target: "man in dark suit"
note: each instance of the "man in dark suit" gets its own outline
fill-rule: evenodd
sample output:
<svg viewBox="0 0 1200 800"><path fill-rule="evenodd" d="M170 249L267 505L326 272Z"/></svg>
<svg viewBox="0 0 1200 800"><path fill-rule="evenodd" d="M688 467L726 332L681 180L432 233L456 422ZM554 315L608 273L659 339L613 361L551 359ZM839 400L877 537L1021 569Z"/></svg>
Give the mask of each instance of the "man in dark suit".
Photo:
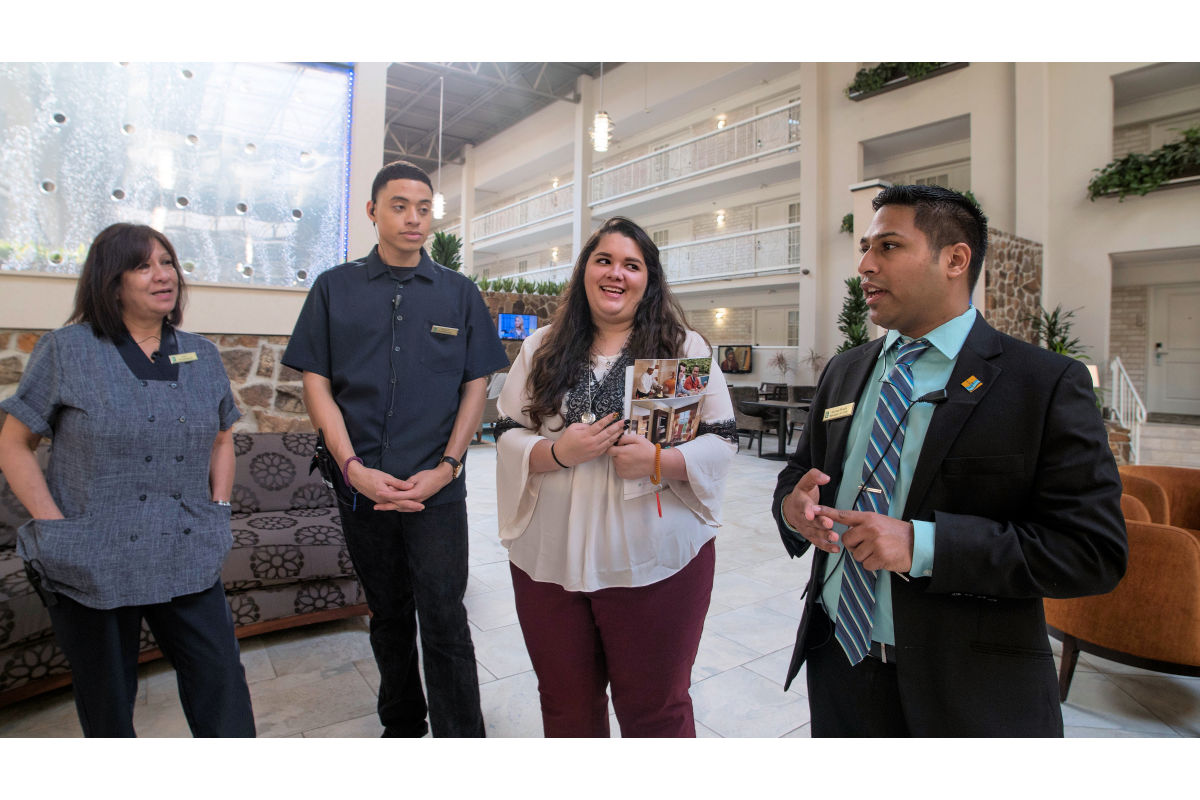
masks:
<svg viewBox="0 0 1200 800"><path fill-rule="evenodd" d="M794 558L814 546L813 568L787 681L788 686L806 660L813 736L1062 736L1062 719L1041 599L1109 592L1124 574L1128 546L1119 502L1120 482L1086 369L1081 363L994 331L969 302L988 244L986 219L978 207L956 192L937 187L898 186L885 189L873 202L876 213L861 242L860 272L872 322L890 330L885 337L833 357L821 377L798 448L779 477L772 508L786 549Z"/></svg>

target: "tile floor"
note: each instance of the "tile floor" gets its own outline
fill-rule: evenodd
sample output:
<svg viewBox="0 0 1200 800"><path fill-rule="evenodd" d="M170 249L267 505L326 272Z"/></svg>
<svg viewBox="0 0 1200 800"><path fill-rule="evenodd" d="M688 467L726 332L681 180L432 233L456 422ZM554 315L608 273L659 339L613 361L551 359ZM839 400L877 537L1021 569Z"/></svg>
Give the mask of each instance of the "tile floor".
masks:
<svg viewBox="0 0 1200 800"><path fill-rule="evenodd" d="M782 684L801 607L800 593L808 570L808 558L793 562L783 552L768 509L780 463L740 452L728 482L724 516L728 521L718 534L716 575L712 603L694 671L692 692L700 737L807 737L809 720L803 675L784 693ZM363 617L243 640L242 649L260 737L376 737L381 730L373 710L378 680ZM489 737L540 737L536 683L516 619L505 549L497 542L493 447L487 443L471 448L468 474L471 529L470 580L466 602L473 628L484 713ZM1080 659L1068 703L1062 708L1068 737L1200 737L1200 678L1180 678L1131 668L1083 655ZM135 722L141 737L179 737L189 735L177 698L172 669L160 662L143 666ZM0 737L67 737L80 735L69 688L0 710Z"/></svg>

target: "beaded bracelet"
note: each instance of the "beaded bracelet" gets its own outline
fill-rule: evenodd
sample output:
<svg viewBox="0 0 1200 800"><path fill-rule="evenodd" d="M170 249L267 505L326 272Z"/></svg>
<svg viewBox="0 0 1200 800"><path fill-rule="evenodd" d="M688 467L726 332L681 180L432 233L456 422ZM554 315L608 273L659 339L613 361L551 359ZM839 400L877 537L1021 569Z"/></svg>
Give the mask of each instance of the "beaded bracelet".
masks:
<svg viewBox="0 0 1200 800"><path fill-rule="evenodd" d="M348 468L351 462L357 462L365 467L365 464L362 458L357 456L350 456L343 464L342 470L344 482L347 487L352 488L348 474Z"/></svg>
<svg viewBox="0 0 1200 800"><path fill-rule="evenodd" d="M651 478L652 483L655 485L656 489L655 493L658 516L662 517L661 499L660 495L661 473L661 457L662 447L660 443L655 443L655 453L654 472Z"/></svg>

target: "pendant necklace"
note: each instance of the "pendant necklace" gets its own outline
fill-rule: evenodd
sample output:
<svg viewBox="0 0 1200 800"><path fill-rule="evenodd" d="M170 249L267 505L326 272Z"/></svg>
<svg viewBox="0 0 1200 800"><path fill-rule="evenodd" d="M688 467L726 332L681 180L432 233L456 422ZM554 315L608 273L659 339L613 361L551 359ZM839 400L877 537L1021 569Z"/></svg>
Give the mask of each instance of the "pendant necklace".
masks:
<svg viewBox="0 0 1200 800"><path fill-rule="evenodd" d="M580 416L581 421L586 424L593 424L597 418L594 412L593 401L593 383L598 383L594 375L594 369L589 359L587 374L588 384L588 410ZM628 333L620 350L614 356L607 356L597 353L596 358L605 371L601 381L606 377L613 363L620 355L629 337Z"/></svg>
<svg viewBox="0 0 1200 800"><path fill-rule="evenodd" d="M588 409L585 413L581 415L581 421L586 424L591 424L595 422L597 418L594 413L593 398L593 384L600 382L595 379L593 367L589 364L587 372L588 386ZM597 359L604 368L606 377L613 362L619 357L620 353L614 356L609 356L597 355Z"/></svg>

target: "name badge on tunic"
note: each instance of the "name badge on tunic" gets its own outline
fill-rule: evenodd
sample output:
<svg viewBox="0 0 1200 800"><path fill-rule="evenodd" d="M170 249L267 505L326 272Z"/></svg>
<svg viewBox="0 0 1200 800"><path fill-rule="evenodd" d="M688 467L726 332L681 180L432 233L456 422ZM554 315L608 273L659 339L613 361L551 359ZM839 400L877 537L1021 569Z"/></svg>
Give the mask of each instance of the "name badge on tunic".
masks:
<svg viewBox="0 0 1200 800"><path fill-rule="evenodd" d="M850 416L853 414L855 403L850 403L826 409L823 416L823 421L826 422Z"/></svg>
<svg viewBox="0 0 1200 800"><path fill-rule="evenodd" d="M198 360L198 355L194 352L174 354L169 356L169 360L171 364L177 364L190 362Z"/></svg>
<svg viewBox="0 0 1200 800"><path fill-rule="evenodd" d="M432 333L441 334L452 336L457 336L459 332L457 328L438 325L434 325L430 328Z"/></svg>

